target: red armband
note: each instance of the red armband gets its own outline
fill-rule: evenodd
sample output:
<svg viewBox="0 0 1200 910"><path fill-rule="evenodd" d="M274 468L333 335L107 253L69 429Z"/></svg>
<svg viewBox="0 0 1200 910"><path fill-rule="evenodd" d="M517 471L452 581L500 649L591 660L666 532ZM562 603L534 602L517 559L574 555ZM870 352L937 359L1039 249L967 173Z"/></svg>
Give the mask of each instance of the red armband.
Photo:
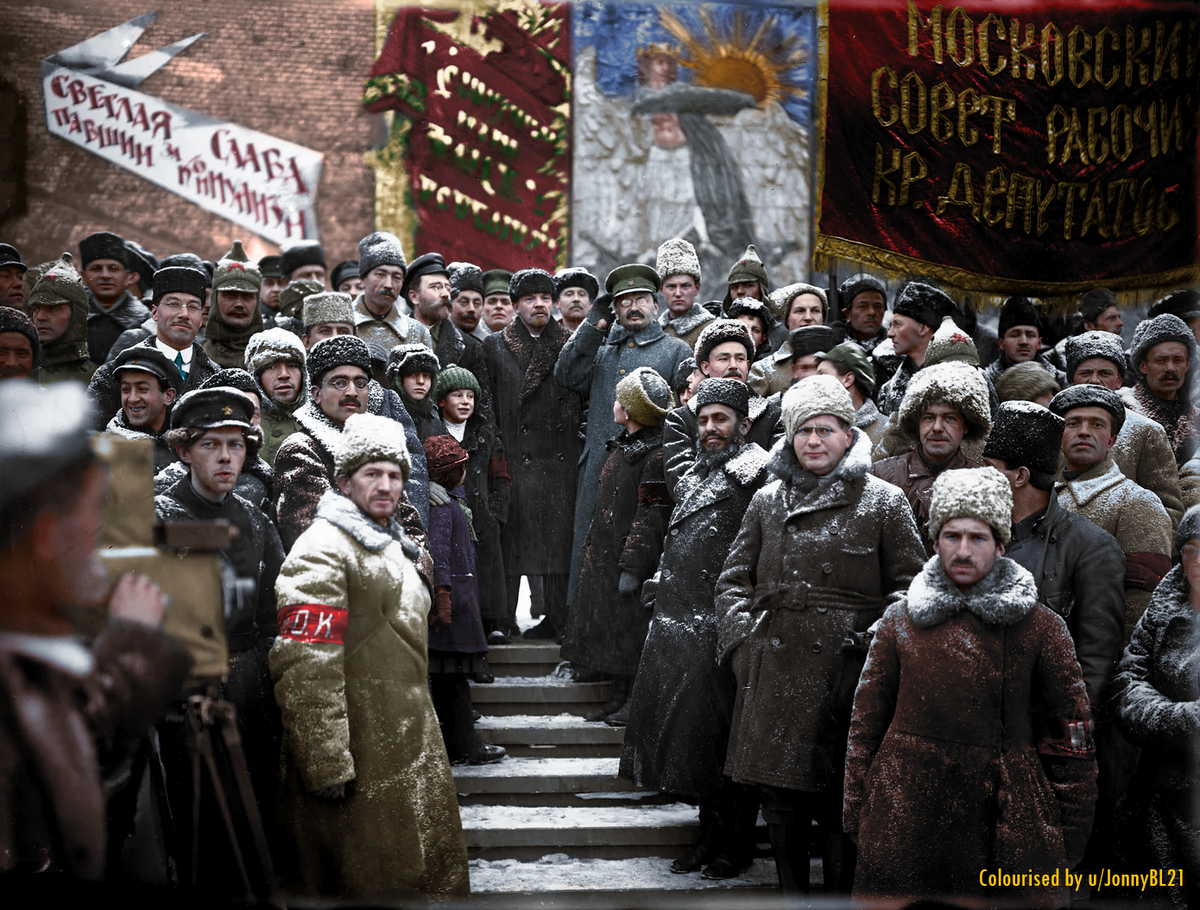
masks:
<svg viewBox="0 0 1200 910"><path fill-rule="evenodd" d="M340 608L336 608L321 604L301 604L282 608L278 612L279 635L284 638L306 643L344 644L348 620L348 610Z"/></svg>

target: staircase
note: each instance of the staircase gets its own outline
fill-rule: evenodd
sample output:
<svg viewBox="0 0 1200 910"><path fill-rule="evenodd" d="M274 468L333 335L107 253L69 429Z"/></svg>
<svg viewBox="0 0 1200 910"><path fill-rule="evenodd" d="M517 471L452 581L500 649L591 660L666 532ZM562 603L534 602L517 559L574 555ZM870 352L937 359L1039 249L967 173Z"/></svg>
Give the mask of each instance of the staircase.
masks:
<svg viewBox="0 0 1200 910"><path fill-rule="evenodd" d="M699 836L696 807L669 801L657 792L640 791L616 777L624 729L583 721L583 715L596 709L610 698L611 683L577 683L553 674L560 661L558 646L552 642L521 642L491 648L487 657L497 678L491 685L471 684L474 708L483 715L475 726L482 739L506 747L509 757L496 765L453 767L470 860L471 888L475 895L596 891L699 892L775 889L773 862L761 858L739 879L708 882L697 873L678 876L669 872L670 863L689 848Z"/></svg>

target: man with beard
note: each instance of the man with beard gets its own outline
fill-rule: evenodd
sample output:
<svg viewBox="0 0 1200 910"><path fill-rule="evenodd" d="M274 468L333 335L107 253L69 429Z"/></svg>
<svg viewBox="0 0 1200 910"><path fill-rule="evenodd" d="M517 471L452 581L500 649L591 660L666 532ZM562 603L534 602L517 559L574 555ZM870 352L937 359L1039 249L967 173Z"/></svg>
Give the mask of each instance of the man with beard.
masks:
<svg viewBox="0 0 1200 910"><path fill-rule="evenodd" d="M113 373L119 383L121 408L107 424L105 431L130 439L150 439L154 448L154 474L158 473L174 460L174 455L162 437L168 429L171 405L182 389L183 381L177 370L158 349L135 346L120 353L113 365Z"/></svg>
<svg viewBox="0 0 1200 910"><path fill-rule="evenodd" d="M582 267L572 267L561 270L554 275L554 303L557 308L563 326L570 332L574 332L585 319L593 301L599 296L599 283L596 277Z"/></svg>
<svg viewBox="0 0 1200 910"><path fill-rule="evenodd" d="M1026 297L1015 296L1007 299L1001 310L998 327L1000 355L987 369L988 377L994 384L1003 371L1018 363L1035 362L1052 375L1062 388L1067 385L1064 375L1040 354L1042 325L1042 317L1036 305Z"/></svg>
<svg viewBox="0 0 1200 910"><path fill-rule="evenodd" d="M712 659L717 647L717 617L713 603L719 567L727 556L753 494L767 481L767 452L746 438L751 422L747 414L752 392L736 378L705 378L695 396L698 431L694 464L676 485L672 513L658 570L643 588L643 601L655 610L629 700L629 717L618 775L641 788L651 788L699 805L700 836L697 843L670 866L673 873L703 871L704 878L736 877L753 856L753 827L758 805L757 795L723 774L736 685L728 665L717 666Z"/></svg>
<svg viewBox="0 0 1200 910"><path fill-rule="evenodd" d="M414 260L409 267L401 291L413 309L413 317L425 330L425 339L412 339L428 343L444 367L454 363L472 370L477 360L478 341L463 334L449 318L451 286L448 269L440 253L426 253Z"/></svg>
<svg viewBox="0 0 1200 910"><path fill-rule="evenodd" d="M489 332L499 332L513 321L514 307L507 290L513 273L504 269L493 269L483 273L484 292L483 321Z"/></svg>
<svg viewBox="0 0 1200 910"><path fill-rule="evenodd" d="M88 309L86 290L69 253L64 253L62 259L52 265L35 284L29 299L31 317L37 329L41 350L41 367L37 381L44 386L52 382L71 380L87 383L98 367L88 359L86 318Z"/></svg>
<svg viewBox="0 0 1200 910"><path fill-rule="evenodd" d="M24 302L24 279L28 266L24 263L18 250L10 244L0 242L0 306L22 310Z"/></svg>
<svg viewBox="0 0 1200 910"><path fill-rule="evenodd" d="M83 266L82 277L88 288L89 311L88 320L89 359L94 363L104 363L113 344L124 331L137 327L150 316L148 309L126 289L128 275L129 253L122 238L110 232L97 232L80 241L81 262Z"/></svg>
<svg viewBox="0 0 1200 910"><path fill-rule="evenodd" d="M363 279L363 292L354 302L354 332L367 343L372 352L374 378L385 385L387 353L398 343L424 343L432 349L434 343L428 328L399 309L397 302L405 283L407 265L399 238L387 232L377 231L359 240L358 274Z"/></svg>
<svg viewBox="0 0 1200 910"><path fill-rule="evenodd" d="M284 280L288 283L301 280L308 280L320 283L324 288L328 290L327 271L323 248L315 241L305 241L293 245L284 250L281 259L281 270Z"/></svg>
<svg viewBox="0 0 1200 910"><path fill-rule="evenodd" d="M253 335L263 330L263 319L259 306L258 295L261 284L261 275L246 255L239 240L235 240L232 248L217 264L213 274L211 293L214 305L205 328L206 338L203 348L212 361L222 368L244 369L246 344Z"/></svg>
<svg viewBox="0 0 1200 910"><path fill-rule="evenodd" d="M490 333L481 322L484 302L483 293L483 273L478 266L468 262L453 262L448 265L452 290L451 319L463 335L473 337L481 342L487 338Z"/></svg>
<svg viewBox="0 0 1200 910"><path fill-rule="evenodd" d="M23 311L4 307L0 311L0 379L27 379L35 377L39 364L39 346L37 329Z"/></svg>
<svg viewBox="0 0 1200 910"><path fill-rule="evenodd" d="M1130 355L1130 362L1137 377L1134 387L1120 390L1126 407L1160 424L1165 430L1177 465L1183 465L1195 451L1197 438L1196 413L1192 403L1190 391L1196 345L1193 332L1183 320L1173 314L1165 313L1140 322L1135 330Z"/></svg>
<svg viewBox="0 0 1200 910"><path fill-rule="evenodd" d="M754 343L744 323L732 318L708 321L699 335L695 348L695 358L701 372L707 377L731 379L745 384L753 357ZM698 412L695 397L689 403L670 411L663 423L663 451L668 490L673 495L674 488L694 463L698 433ZM748 398L747 414L751 424L745 433L746 439L767 450L774 444L780 413L780 403L751 392Z"/></svg>
<svg viewBox="0 0 1200 910"><path fill-rule="evenodd" d="M308 387L305 365L306 351L300 339L293 333L273 327L252 337L246 348L247 369L258 387L262 414L260 427L264 437L260 455L268 464L273 463L279 447L293 432L299 432L301 428L294 415L304 401L303 390Z"/></svg>
<svg viewBox="0 0 1200 910"><path fill-rule="evenodd" d="M666 333L681 339L693 349L703 327L715 317L696 302L701 287L701 266L695 249L691 243L677 237L666 241L658 248L655 268L662 281L661 295L666 307L659 316L659 321Z"/></svg>
<svg viewBox="0 0 1200 910"><path fill-rule="evenodd" d="M262 283L259 294L260 298L260 309L262 314L264 327L268 329L274 327L274 321L280 312L280 297L288 282L283 278L281 268L282 256L270 255L261 258L258 263L258 268L262 279Z"/></svg>
<svg viewBox="0 0 1200 910"><path fill-rule="evenodd" d="M194 390L219 369L195 340L202 318L202 306L206 291L206 275L198 270L181 266L169 266L155 272L152 316L156 327L156 335L128 348L156 348L172 363L184 378L183 392ZM113 362L98 367L88 387L97 407L97 416L104 419L96 428L101 430L120 407L120 390L113 373Z"/></svg>
<svg viewBox="0 0 1200 910"><path fill-rule="evenodd" d="M939 289L920 281L910 281L899 292L893 306L893 318L888 330L888 336L901 360L891 377L883 383L876 400L881 412L889 415L898 408L913 377L924 364L925 354L934 334L940 327L945 316L950 315L955 306L952 300Z"/></svg>

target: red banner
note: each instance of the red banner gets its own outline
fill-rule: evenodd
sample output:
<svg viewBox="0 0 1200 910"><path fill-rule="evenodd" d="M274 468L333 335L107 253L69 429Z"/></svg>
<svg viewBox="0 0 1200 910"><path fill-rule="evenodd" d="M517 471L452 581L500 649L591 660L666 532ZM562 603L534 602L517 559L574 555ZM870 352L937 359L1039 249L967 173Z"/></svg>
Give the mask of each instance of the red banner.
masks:
<svg viewBox="0 0 1200 910"><path fill-rule="evenodd" d="M401 8L391 26L383 51L371 70L363 101L372 113L390 109L413 121L402 163L410 178L411 205L418 215L417 252L440 251L447 261L467 260L485 269L536 266L552 271L565 265L568 251L570 18L568 5L545 3L501 11L496 7L473 17L471 10Z"/></svg>
<svg viewBox="0 0 1200 910"><path fill-rule="evenodd" d="M1066 295L1102 284L1115 288L1160 286L1200 279L1198 247L1197 112L1200 108L1200 12L1186 4L1135 2L1058 3L973 0L955 6L898 0L878 2L829 1L821 10L822 135L816 253L932 277L968 290Z"/></svg>

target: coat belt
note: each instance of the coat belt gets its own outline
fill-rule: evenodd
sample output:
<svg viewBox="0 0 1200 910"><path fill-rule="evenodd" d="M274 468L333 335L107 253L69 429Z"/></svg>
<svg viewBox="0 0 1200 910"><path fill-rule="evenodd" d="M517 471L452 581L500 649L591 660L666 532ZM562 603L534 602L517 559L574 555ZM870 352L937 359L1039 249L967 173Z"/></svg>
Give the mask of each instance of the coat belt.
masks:
<svg viewBox="0 0 1200 910"><path fill-rule="evenodd" d="M757 590L749 611L787 609L799 612L811 607L858 611L869 611L882 612L886 605L883 598L866 595L858 591L828 586L814 586L806 582L794 584L782 583L763 586Z"/></svg>

